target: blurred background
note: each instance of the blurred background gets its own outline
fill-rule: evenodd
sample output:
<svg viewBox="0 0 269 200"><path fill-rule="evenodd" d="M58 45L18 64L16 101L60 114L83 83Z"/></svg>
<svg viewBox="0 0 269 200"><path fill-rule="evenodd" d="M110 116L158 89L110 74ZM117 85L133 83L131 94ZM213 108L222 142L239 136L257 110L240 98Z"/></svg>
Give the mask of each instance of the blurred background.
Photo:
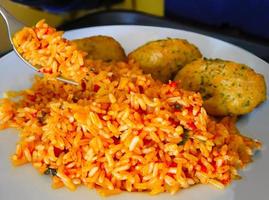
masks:
<svg viewBox="0 0 269 200"><path fill-rule="evenodd" d="M159 26L175 28L192 31L215 37L230 42L246 49L269 62L269 0L190 0L186 1L174 0L0 0L0 5L8 10L14 16L29 26L33 25L40 19L45 18L49 24L64 30L68 30L76 28L102 25L125 24L131 24ZM7 38L6 29L2 18L0 18L0 55L3 55L10 50L10 45Z"/></svg>

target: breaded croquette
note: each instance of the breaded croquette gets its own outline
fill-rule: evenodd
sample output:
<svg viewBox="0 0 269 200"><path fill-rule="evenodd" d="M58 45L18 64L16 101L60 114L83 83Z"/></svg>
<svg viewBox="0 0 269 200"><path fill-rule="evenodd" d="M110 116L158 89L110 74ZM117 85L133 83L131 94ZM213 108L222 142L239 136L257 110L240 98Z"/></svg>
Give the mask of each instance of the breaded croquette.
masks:
<svg viewBox="0 0 269 200"><path fill-rule="evenodd" d="M194 60L202 57L202 55L197 47L186 40L182 39L172 39L168 38L170 39L166 39L149 42L133 51L128 56L129 59L133 59L140 64L141 67L144 72L152 74L153 78L160 80L163 82L167 82L172 79L176 72L188 63Z"/></svg>
<svg viewBox="0 0 269 200"><path fill-rule="evenodd" d="M264 78L261 74L256 73L253 69L243 64L240 64L235 62L218 59L213 60L211 59L199 59L190 63L180 70L174 80L181 80L181 83L184 89L200 92L204 100L204 107L208 113L215 116L238 115L242 115L250 112L261 103L266 100L266 86Z"/></svg>
<svg viewBox="0 0 269 200"><path fill-rule="evenodd" d="M95 36L79 39L78 39L71 41L76 44L78 48L79 49L88 53L88 54L86 58L91 59L98 60L102 60L107 62L112 61L122 61L126 60L126 56L124 50L118 41L117 42L114 38L107 36L103 36L99 35L101 36Z"/></svg>

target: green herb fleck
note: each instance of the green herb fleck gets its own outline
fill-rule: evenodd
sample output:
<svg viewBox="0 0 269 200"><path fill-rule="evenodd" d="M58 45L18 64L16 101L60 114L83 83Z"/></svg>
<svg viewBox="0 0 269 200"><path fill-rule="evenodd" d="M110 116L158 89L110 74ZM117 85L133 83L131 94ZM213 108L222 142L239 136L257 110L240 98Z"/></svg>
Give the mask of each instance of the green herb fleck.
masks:
<svg viewBox="0 0 269 200"><path fill-rule="evenodd" d="M244 107L246 107L250 105L250 101L248 100L247 100L244 105Z"/></svg>
<svg viewBox="0 0 269 200"><path fill-rule="evenodd" d="M201 76L201 85L204 85L204 76Z"/></svg>
<svg viewBox="0 0 269 200"><path fill-rule="evenodd" d="M174 106L175 110L180 110L182 106L180 104L176 103Z"/></svg>
<svg viewBox="0 0 269 200"><path fill-rule="evenodd" d="M185 129L184 130L183 137L181 142L178 143L179 146L183 145L188 141L189 137L189 131Z"/></svg>
<svg viewBox="0 0 269 200"><path fill-rule="evenodd" d="M57 170L52 168L48 168L44 173L45 175L49 175L56 176L57 174Z"/></svg>
<svg viewBox="0 0 269 200"><path fill-rule="evenodd" d="M212 94L207 93L202 96L203 100L207 100L212 97Z"/></svg>
<svg viewBox="0 0 269 200"><path fill-rule="evenodd" d="M241 70L245 70L246 68L246 66L242 65L241 68Z"/></svg>

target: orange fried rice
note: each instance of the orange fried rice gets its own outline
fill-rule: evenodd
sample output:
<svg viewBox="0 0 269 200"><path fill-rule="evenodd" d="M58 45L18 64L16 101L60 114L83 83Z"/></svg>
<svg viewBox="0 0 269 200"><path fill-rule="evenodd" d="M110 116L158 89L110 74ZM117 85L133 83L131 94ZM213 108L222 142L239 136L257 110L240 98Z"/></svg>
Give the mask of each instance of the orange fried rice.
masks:
<svg viewBox="0 0 269 200"><path fill-rule="evenodd" d="M50 76L36 77L31 88L18 92L6 92L6 98L0 99L0 130L10 127L18 129L21 134L14 155L10 158L15 166L30 163L42 174L50 175L52 179L52 188L59 188L65 186L70 190L74 190L81 185L98 190L101 195L109 195L118 193L122 191L135 192L146 191L153 195L163 192L175 193L181 189L197 184L212 184L218 188L223 188L233 180L239 178L238 170L250 163L253 150L260 147L260 143L244 136L239 133L235 126L235 118L227 117L219 121L215 120L208 116L202 105L202 99L199 93L182 90L179 82L171 82L164 84L143 73L137 64L132 61L113 63L105 63L101 61L84 60L85 53L78 50L68 41L62 38L62 33L48 26L44 21L40 21L34 28L25 28L16 34L14 41L22 54L32 63L40 65L41 71L50 74ZM51 75L56 76L61 75L80 82L78 86L67 84L54 79Z"/></svg>

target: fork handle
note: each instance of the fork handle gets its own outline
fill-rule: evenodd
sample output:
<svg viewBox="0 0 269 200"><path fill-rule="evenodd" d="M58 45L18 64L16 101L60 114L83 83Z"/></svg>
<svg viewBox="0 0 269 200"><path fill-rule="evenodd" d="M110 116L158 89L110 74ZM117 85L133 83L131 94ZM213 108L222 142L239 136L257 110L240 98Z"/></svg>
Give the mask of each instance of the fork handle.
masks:
<svg viewBox="0 0 269 200"><path fill-rule="evenodd" d="M0 13L4 19L5 22L8 30L9 40L10 38L11 43L13 43L12 40L13 35L19 30L23 28L25 25L19 21L13 16L4 8L1 5L0 7Z"/></svg>

